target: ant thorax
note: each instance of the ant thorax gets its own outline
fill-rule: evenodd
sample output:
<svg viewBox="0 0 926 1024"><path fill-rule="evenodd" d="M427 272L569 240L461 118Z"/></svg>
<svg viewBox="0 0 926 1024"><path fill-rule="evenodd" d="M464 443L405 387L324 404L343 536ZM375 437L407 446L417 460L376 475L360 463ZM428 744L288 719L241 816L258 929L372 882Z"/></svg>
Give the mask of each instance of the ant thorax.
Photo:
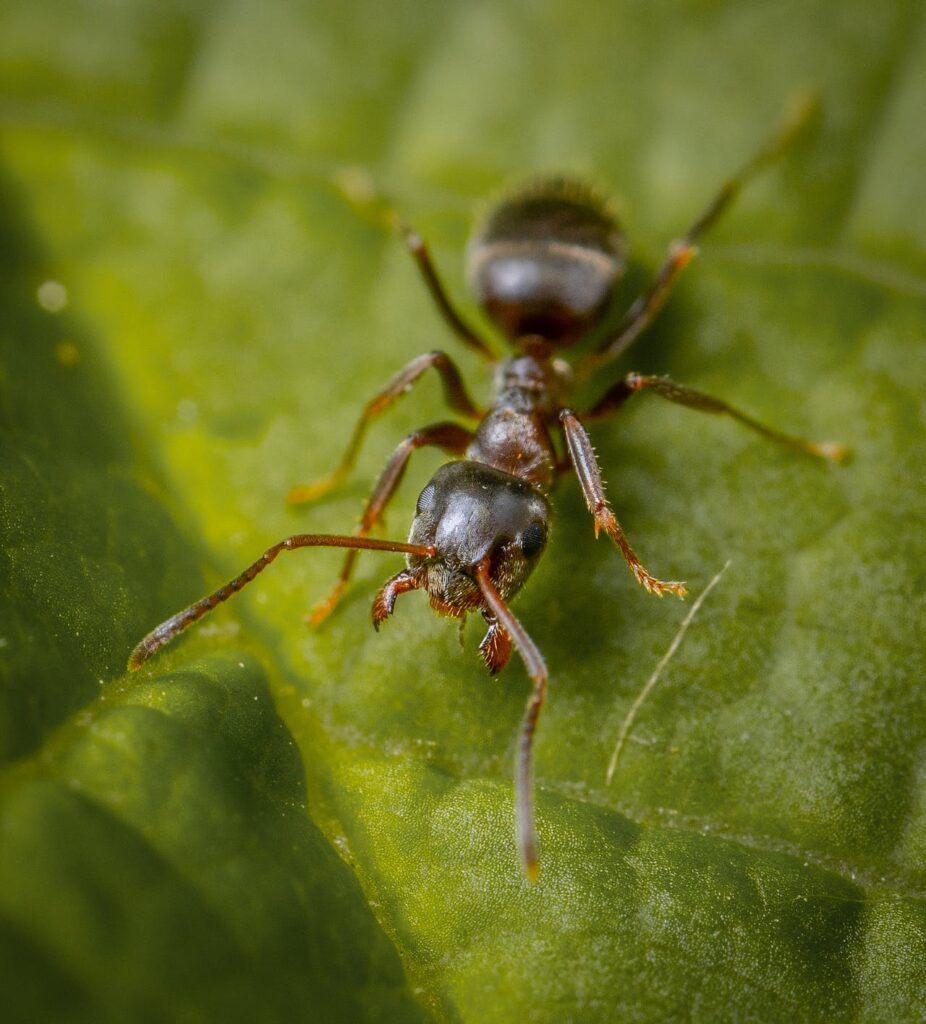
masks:
<svg viewBox="0 0 926 1024"><path fill-rule="evenodd" d="M526 354L501 361L496 373L497 396L493 407L481 421L466 452L466 458L482 463L531 483L543 493L549 493L555 481L557 460L554 445L547 424L563 404L571 380L563 370L562 361Z"/></svg>

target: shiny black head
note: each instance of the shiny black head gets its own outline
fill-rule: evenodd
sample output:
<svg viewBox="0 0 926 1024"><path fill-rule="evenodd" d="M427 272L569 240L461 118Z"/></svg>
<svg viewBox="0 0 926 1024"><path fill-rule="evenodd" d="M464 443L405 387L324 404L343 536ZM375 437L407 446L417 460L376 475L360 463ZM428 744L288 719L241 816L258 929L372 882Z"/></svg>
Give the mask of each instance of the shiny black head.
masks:
<svg viewBox="0 0 926 1024"><path fill-rule="evenodd" d="M468 246L468 272L474 296L510 340L536 334L562 346L578 340L595 322L607 304L625 266L623 232L605 202L585 185L566 179L554 179L537 183L505 200L490 212Z"/></svg>
<svg viewBox="0 0 926 1024"><path fill-rule="evenodd" d="M457 461L440 467L420 495L408 542L437 548L437 557L408 556L408 567L423 571L422 587L428 591L435 610L458 616L482 606L483 598L474 578L475 567L489 557L489 575L499 593L507 600L521 589L546 547L550 510L546 498L525 481L477 462Z"/></svg>

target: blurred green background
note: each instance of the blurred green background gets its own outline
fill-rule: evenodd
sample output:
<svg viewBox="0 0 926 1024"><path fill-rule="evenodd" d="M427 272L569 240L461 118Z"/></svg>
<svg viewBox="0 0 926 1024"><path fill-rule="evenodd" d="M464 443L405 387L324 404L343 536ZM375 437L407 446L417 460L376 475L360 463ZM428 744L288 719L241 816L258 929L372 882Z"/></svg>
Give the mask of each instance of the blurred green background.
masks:
<svg viewBox="0 0 926 1024"><path fill-rule="evenodd" d="M917 1021L926 1017L926 701L923 690L926 240L926 21L917 2L533 2L336 4L9 0L0 11L0 508L3 568L0 619L0 980L6 1021ZM603 776L622 719L678 627L685 607L647 597L592 527L573 480L560 487L552 546L516 609L548 659L553 685L536 744L542 880L531 889L520 878L512 837L511 753L528 686L521 664L490 680L476 655L476 625L464 637L410 596L378 637L369 627L368 601L402 559L368 554L339 612L316 633L302 619L338 573L338 554L307 551L282 560L238 599L130 679L122 674L128 651L147 630L293 531L347 532L380 465L407 430L444 417L438 385L426 380L374 430L348 485L298 514L285 506L286 491L331 469L363 403L410 357L437 346L453 353L483 401L491 382L440 322L409 258L382 224L387 201L426 236L455 301L486 330L465 291L462 250L479 204L519 179L550 171L582 174L615 198L633 247L626 303L720 183L770 131L790 94L816 89L821 112L805 139L749 189L708 239L655 328L597 387L630 368L662 373L721 396L785 430L849 443L855 459L839 469L775 448L729 424L645 398L593 432L615 508L649 570L700 590L728 558L731 564L639 718L612 786ZM388 519L387 535L404 536L416 496L441 456L420 453Z"/></svg>

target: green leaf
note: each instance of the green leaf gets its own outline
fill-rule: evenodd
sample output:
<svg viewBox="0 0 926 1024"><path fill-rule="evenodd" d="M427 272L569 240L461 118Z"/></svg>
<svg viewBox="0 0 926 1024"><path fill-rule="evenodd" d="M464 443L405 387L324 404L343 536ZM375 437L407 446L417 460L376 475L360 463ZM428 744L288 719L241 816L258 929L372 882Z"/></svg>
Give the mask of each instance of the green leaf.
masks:
<svg viewBox="0 0 926 1024"><path fill-rule="evenodd" d="M918 1021L926 1015L926 737L923 504L926 277L926 31L919 4L537 3L343 5L13 2L0 13L0 458L4 570L0 619L0 977L7 1020ZM604 775L622 720L676 632L686 609L648 597L593 529L573 480L559 487L552 547L516 607L551 667L551 694L537 734L537 811L543 874L534 888L520 877L513 837L512 754L528 684L519 662L491 680L475 654L476 624L463 637L410 595L378 636L369 628L368 601L401 558L364 554L348 597L320 631L306 631L303 615L337 577L339 555L315 550L290 555L134 676L122 675L129 649L151 627L243 568L271 543L294 531L346 532L385 457L409 429L446 417L435 381L424 381L373 430L349 483L320 503L294 513L284 495L332 469L362 406L405 361L436 346L453 353L482 401L491 395L488 375L447 333L403 248L383 226L387 200L426 236L455 301L486 331L464 288L463 251L473 211L505 184L551 170L585 175L615 197L634 249L625 304L722 182L771 130L789 94L810 86L822 101L815 129L748 189L707 239L653 330L588 397L632 365L719 395L775 427L852 446L849 466L823 466L718 421L644 397L593 431L614 507L650 571L700 588L731 561L639 715L611 786ZM387 535L404 538L417 494L441 458L420 452L390 513Z"/></svg>

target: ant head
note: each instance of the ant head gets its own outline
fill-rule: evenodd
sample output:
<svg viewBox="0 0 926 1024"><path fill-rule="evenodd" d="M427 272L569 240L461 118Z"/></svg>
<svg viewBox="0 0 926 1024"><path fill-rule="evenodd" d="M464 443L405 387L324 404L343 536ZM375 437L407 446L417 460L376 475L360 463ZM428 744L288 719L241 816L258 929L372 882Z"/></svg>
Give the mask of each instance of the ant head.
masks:
<svg viewBox="0 0 926 1024"><path fill-rule="evenodd" d="M457 617L482 606L484 601L474 577L475 568L488 557L490 579L503 598L509 599L522 587L546 547L550 509L546 498L524 481L480 463L459 460L440 467L420 495L408 542L437 548L437 556L408 555L408 569L416 570L435 610Z"/></svg>
<svg viewBox="0 0 926 1024"><path fill-rule="evenodd" d="M594 325L606 306L625 267L625 245L622 231L607 204L587 186L565 179L541 180L508 198L492 210L474 236L468 248L468 274L475 297L503 333L512 341L527 335L537 335L564 347L577 341Z"/></svg>

